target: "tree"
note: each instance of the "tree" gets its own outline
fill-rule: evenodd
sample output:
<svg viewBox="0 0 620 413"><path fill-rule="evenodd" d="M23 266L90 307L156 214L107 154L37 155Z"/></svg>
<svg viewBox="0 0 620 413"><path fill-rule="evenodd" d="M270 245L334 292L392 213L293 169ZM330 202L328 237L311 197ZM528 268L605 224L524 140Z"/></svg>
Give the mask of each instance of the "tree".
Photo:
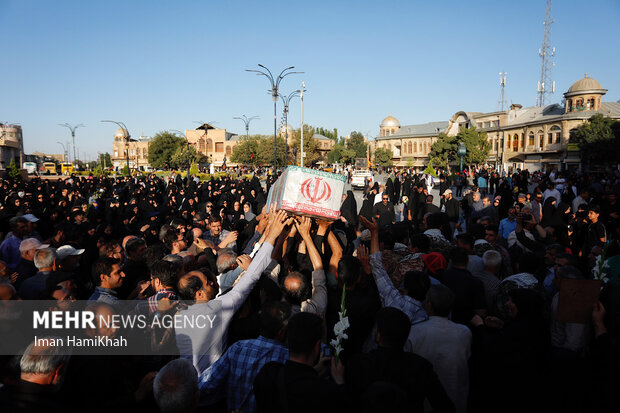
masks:
<svg viewBox="0 0 620 413"><path fill-rule="evenodd" d="M392 162L393 152L391 149L381 148L377 148L375 152L375 161L377 165L386 167L392 165Z"/></svg>
<svg viewBox="0 0 620 413"><path fill-rule="evenodd" d="M108 168L112 167L112 164L110 155L108 152L101 154L100 153L98 159L98 163L104 168Z"/></svg>
<svg viewBox="0 0 620 413"><path fill-rule="evenodd" d="M362 133L356 131L352 131L346 145L348 150L353 150L355 153L353 157L356 158L366 158L368 146L364 141L364 137Z"/></svg>
<svg viewBox="0 0 620 413"><path fill-rule="evenodd" d="M601 114L595 114L586 122L578 127L574 132L572 138L579 146L583 159L591 164L602 163L617 163L620 158L620 122L612 119Z"/></svg>
<svg viewBox="0 0 620 413"><path fill-rule="evenodd" d="M315 133L315 128L314 128L304 123L304 166L311 166L320 160L320 153L318 150L318 141L312 138ZM291 144L290 148L296 150L296 158L295 162L299 165L301 153L300 149L301 139L301 129L298 129L293 132L292 137L289 136Z"/></svg>
<svg viewBox="0 0 620 413"><path fill-rule="evenodd" d="M338 133L337 128L332 129L334 130L330 130L320 127L316 129L316 133L317 133L333 140L338 141Z"/></svg>
<svg viewBox="0 0 620 413"><path fill-rule="evenodd" d="M7 172L10 179L14 181L17 180L21 180L22 178L21 171L19 167L16 164L14 159L11 159L10 163L7 169Z"/></svg>
<svg viewBox="0 0 620 413"><path fill-rule="evenodd" d="M175 152L170 159L169 164L171 168L176 169L185 169L192 163L196 162L196 151L194 147L184 145L177 148Z"/></svg>
<svg viewBox="0 0 620 413"><path fill-rule="evenodd" d="M259 154L259 148L262 140L266 139L266 136L258 135L252 135L247 139L241 140L234 148L230 161L240 164L257 166L261 162Z"/></svg>
<svg viewBox="0 0 620 413"><path fill-rule="evenodd" d="M327 159L329 164L338 163L344 163L344 164L353 162L355 158L355 151L347 148L344 144L340 143L336 143L332 149L327 154Z"/></svg>
<svg viewBox="0 0 620 413"><path fill-rule="evenodd" d="M156 169L171 168L170 162L177 149L185 145L185 139L167 131L163 131L156 134L149 145L148 160L152 167Z"/></svg>
<svg viewBox="0 0 620 413"><path fill-rule="evenodd" d="M449 170L449 164L458 164L459 160L457 151L459 142L463 142L467 150L467 153L463 160L464 165L475 165L484 163L491 148L491 144L488 142L486 132L476 130L475 128L466 128L462 127L456 136L449 136L444 133L439 134L438 139L431 147L429 155L430 161Z"/></svg>

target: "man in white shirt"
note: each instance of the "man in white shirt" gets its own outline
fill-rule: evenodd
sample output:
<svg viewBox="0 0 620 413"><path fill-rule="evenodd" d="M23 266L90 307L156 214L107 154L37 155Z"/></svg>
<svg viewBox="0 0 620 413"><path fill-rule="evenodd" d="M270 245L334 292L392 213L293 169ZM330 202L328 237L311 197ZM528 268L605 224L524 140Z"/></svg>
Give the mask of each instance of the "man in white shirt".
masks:
<svg viewBox="0 0 620 413"><path fill-rule="evenodd" d="M447 286L440 285L431 285L424 305L430 318L426 321L412 325L408 339L405 345L405 351L410 351L423 357L431 362L444 388L455 405L456 412L463 413L467 411L467 401L469 389L469 375L468 362L471 352L472 333L466 326L452 322L448 318L454 304L454 294Z"/></svg>
<svg viewBox="0 0 620 413"><path fill-rule="evenodd" d="M558 203L561 201L561 196L560 192L556 189L553 183L548 183L548 185L547 189L543 193L545 200L549 198L550 197L554 197Z"/></svg>

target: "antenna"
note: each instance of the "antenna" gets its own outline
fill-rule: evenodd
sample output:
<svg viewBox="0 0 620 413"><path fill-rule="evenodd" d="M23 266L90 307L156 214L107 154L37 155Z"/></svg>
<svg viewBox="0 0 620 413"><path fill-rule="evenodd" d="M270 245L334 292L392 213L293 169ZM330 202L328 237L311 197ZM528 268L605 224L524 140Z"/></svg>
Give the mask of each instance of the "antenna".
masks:
<svg viewBox="0 0 620 413"><path fill-rule="evenodd" d="M545 106L547 97L555 92L555 83L552 79L552 70L554 65L553 58L555 54L555 48L552 46L551 27L554 22L552 18L552 0L547 0L546 12L546 16L544 24L544 37L541 49L539 49L539 54L542 60L541 65L541 73L537 91L538 93L536 106L541 107Z"/></svg>
<svg viewBox="0 0 620 413"><path fill-rule="evenodd" d="M500 96L500 111L504 111L504 107L505 101L504 96L506 81L506 77L507 73L505 72L499 72L500 80L501 93Z"/></svg>

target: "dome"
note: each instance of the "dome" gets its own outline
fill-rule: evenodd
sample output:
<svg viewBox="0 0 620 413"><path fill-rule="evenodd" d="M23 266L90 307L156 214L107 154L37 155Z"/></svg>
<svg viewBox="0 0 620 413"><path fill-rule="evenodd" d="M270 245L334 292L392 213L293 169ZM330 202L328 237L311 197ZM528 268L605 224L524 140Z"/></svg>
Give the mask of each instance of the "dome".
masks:
<svg viewBox="0 0 620 413"><path fill-rule="evenodd" d="M115 133L114 137L116 138L114 139L122 139L124 140L128 135L127 131L125 129L121 128L119 128Z"/></svg>
<svg viewBox="0 0 620 413"><path fill-rule="evenodd" d="M607 90L602 88L601 84L596 80L590 77L586 73L584 77L573 84L568 90L565 94L566 97L575 96L573 95L588 93L597 93L604 94Z"/></svg>
<svg viewBox="0 0 620 413"><path fill-rule="evenodd" d="M390 114L389 116L384 119L381 123L380 127L382 128L386 128L395 127L400 128L400 124L398 120Z"/></svg>

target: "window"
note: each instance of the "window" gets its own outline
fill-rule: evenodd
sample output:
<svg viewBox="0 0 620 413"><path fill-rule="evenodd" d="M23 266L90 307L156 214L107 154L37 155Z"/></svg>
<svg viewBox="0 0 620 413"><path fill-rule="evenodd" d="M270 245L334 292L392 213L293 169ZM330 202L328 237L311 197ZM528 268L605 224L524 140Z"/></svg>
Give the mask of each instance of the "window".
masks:
<svg viewBox="0 0 620 413"><path fill-rule="evenodd" d="M135 154L135 153L134 149L131 149L130 152L130 156L134 156Z"/></svg>
<svg viewBox="0 0 620 413"><path fill-rule="evenodd" d="M484 128L489 128L490 126L490 122L488 121L486 122L484 122L483 125Z"/></svg>
<svg viewBox="0 0 620 413"><path fill-rule="evenodd" d="M519 139L518 134L514 134L513 141L513 151L515 152L519 151L518 150Z"/></svg>
<svg viewBox="0 0 620 413"><path fill-rule="evenodd" d="M230 146L226 146L226 155L229 156L231 155L232 151Z"/></svg>
<svg viewBox="0 0 620 413"><path fill-rule="evenodd" d="M573 108L572 103L572 99L568 99L567 102L567 106L568 110L566 111L571 112L572 112Z"/></svg>
<svg viewBox="0 0 620 413"><path fill-rule="evenodd" d="M147 149L145 148L143 148L143 157L145 157L146 159L147 155Z"/></svg>
<svg viewBox="0 0 620 413"><path fill-rule="evenodd" d="M202 138L200 138L198 142L198 151L202 153L204 153L206 150L206 143L204 139Z"/></svg>
<svg viewBox="0 0 620 413"><path fill-rule="evenodd" d="M212 152L213 150L213 143L211 139L207 139L206 144L206 151L208 152Z"/></svg>
<svg viewBox="0 0 620 413"><path fill-rule="evenodd" d="M221 142L217 142L215 145L215 152L223 152L224 150L224 144Z"/></svg>
<svg viewBox="0 0 620 413"><path fill-rule="evenodd" d="M543 148L544 142L544 132L543 130L539 130L537 134L538 140L538 144L540 148Z"/></svg>
<svg viewBox="0 0 620 413"><path fill-rule="evenodd" d="M553 142L553 133L549 132L548 135L547 145L548 144L552 144Z"/></svg>
<svg viewBox="0 0 620 413"><path fill-rule="evenodd" d="M114 157L118 157L118 151L115 150L114 153Z"/></svg>
<svg viewBox="0 0 620 413"><path fill-rule="evenodd" d="M414 142L413 145L413 152L418 152L417 143L418 142Z"/></svg>
<svg viewBox="0 0 620 413"><path fill-rule="evenodd" d="M528 146L534 146L535 144L535 137L534 132L530 132L528 136Z"/></svg>
<svg viewBox="0 0 620 413"><path fill-rule="evenodd" d="M561 141L561 128L555 125L551 127L549 135L549 143L553 143L551 141L552 134L553 135L554 141L554 143L559 144Z"/></svg>
<svg viewBox="0 0 620 413"><path fill-rule="evenodd" d="M584 108L584 102L583 98L578 98L580 99L576 99L576 103L575 104L576 108L574 109L579 110L583 110Z"/></svg>
<svg viewBox="0 0 620 413"><path fill-rule="evenodd" d="M524 133L521 133L521 148L524 149L525 147L525 137Z"/></svg>

